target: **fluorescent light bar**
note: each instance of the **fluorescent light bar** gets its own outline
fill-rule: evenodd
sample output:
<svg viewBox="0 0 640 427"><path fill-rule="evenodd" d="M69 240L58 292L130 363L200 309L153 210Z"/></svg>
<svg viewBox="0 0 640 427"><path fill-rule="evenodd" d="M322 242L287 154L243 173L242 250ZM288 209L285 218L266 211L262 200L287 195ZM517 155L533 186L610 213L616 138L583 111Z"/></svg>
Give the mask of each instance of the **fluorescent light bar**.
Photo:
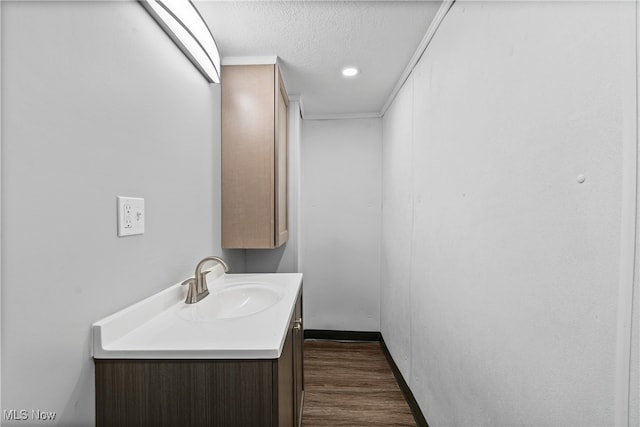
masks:
<svg viewBox="0 0 640 427"><path fill-rule="evenodd" d="M138 0L142 5L210 83L220 83L220 56L212 35L202 17L190 0Z"/></svg>

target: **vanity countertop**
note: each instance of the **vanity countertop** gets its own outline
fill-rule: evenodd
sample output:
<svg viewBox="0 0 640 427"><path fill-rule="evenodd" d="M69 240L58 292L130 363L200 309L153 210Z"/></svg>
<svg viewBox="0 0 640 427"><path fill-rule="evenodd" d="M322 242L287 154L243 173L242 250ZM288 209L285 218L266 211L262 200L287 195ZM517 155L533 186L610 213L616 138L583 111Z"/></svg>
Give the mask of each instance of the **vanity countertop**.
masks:
<svg viewBox="0 0 640 427"><path fill-rule="evenodd" d="M99 321L92 325L93 341L92 356L97 359L274 359L280 356L296 301L302 284L302 273L250 274L224 274L219 267L214 267L207 278L210 295L195 304L185 304L186 286L177 284ZM266 308L251 309L242 298L236 297L235 291L244 287L256 295L265 295L271 299ZM232 300L223 295L232 295Z"/></svg>

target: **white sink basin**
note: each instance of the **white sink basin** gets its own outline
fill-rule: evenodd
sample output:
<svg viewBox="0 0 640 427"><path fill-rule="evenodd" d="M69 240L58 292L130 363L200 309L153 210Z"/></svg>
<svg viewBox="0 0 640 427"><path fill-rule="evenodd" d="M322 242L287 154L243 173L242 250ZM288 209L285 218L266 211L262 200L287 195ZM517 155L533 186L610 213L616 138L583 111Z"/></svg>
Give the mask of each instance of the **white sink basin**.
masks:
<svg viewBox="0 0 640 427"><path fill-rule="evenodd" d="M282 299L282 290L272 284L256 282L239 283L211 291L210 295L195 304L186 304L178 310L178 315L189 321L214 321L220 319L230 319L248 316L265 310L274 305Z"/></svg>
<svg viewBox="0 0 640 427"><path fill-rule="evenodd" d="M216 265L207 276L207 283L210 294L196 304L185 304L187 289L178 282L162 291L94 323L92 355L98 359L277 359L281 354L296 301L302 285L302 273L248 274L225 274L221 266Z"/></svg>

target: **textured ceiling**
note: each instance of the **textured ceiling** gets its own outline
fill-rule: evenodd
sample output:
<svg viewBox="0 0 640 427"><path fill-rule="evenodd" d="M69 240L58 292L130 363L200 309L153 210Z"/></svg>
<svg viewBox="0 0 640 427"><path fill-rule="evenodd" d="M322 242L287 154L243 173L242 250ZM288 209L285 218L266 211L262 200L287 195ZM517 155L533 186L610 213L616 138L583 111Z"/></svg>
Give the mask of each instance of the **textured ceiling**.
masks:
<svg viewBox="0 0 640 427"><path fill-rule="evenodd" d="M194 3L209 26L223 57L278 56L288 92L302 96L305 117L379 114L420 43L441 4L441 0L421 1L230 1L196 0ZM339 74L342 68L353 64L362 71L357 78L346 79Z"/></svg>

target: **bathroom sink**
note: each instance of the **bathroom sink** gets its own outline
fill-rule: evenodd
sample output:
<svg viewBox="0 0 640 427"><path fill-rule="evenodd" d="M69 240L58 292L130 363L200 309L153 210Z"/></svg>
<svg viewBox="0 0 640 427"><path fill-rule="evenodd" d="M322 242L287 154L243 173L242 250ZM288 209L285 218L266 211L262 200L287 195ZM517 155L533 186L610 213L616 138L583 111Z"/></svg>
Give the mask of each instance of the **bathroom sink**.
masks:
<svg viewBox="0 0 640 427"><path fill-rule="evenodd" d="M178 310L178 315L187 320L196 321L214 321L220 319L231 319L249 316L270 308L282 299L282 291L272 284L257 282L246 282L229 285L219 289L210 289L210 295L196 304L186 304Z"/></svg>
<svg viewBox="0 0 640 427"><path fill-rule="evenodd" d="M302 273L242 274L226 274L221 265L216 265L206 277L209 295L195 304L185 304L187 291L181 281L159 292L94 323L92 329L93 341L92 354L95 359L276 359L280 357L296 302L302 286Z"/></svg>

